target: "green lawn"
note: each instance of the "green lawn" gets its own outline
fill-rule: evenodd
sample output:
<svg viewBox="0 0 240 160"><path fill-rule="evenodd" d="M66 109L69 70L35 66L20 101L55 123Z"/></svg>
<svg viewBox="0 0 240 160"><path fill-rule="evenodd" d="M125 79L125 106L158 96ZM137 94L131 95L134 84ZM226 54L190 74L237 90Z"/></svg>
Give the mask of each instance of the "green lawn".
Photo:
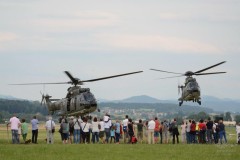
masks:
<svg viewBox="0 0 240 160"><path fill-rule="evenodd" d="M79 145L71 144L63 145L60 140L60 135L57 133L55 133L55 144L51 145L44 144L45 134L44 129L40 129L39 140L39 144L24 144L16 145L10 144L10 140L8 141L6 128L2 125L0 128L0 160L15 160L13 159L22 160L30 159L39 160L46 160L50 159L55 160L86 159L93 160L91 159L104 160L106 159L117 160L129 159L134 160L145 159L149 160L154 159L182 159L201 160L206 159L217 160L222 159L231 160L240 159L240 146L235 144L235 132L234 127L227 128L228 137L229 143L221 145L194 144L189 145L185 144L157 144L153 145L143 144L134 144L136 145L128 144L77 144ZM30 138L31 134L30 132L27 138ZM9 139L11 136L9 132Z"/></svg>

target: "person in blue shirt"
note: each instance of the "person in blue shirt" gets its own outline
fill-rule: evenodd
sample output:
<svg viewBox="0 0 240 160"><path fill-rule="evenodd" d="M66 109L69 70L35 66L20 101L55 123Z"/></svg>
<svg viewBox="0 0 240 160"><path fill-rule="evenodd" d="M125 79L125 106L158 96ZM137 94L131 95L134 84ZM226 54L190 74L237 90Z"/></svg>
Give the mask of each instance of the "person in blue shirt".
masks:
<svg viewBox="0 0 240 160"><path fill-rule="evenodd" d="M120 134L121 133L120 130L121 127L119 126L121 125L119 121L120 120L117 120L115 126L116 131L115 129L115 131L116 143L119 144Z"/></svg>
<svg viewBox="0 0 240 160"><path fill-rule="evenodd" d="M38 126L39 122L36 117L37 116L33 116L33 119L31 120L32 128L32 143L38 144L37 143L38 133Z"/></svg>

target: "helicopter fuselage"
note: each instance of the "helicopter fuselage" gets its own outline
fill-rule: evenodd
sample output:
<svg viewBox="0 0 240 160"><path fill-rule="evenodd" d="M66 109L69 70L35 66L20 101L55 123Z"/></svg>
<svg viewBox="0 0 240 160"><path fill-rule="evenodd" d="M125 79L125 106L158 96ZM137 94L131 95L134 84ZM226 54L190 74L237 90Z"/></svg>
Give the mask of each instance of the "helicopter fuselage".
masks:
<svg viewBox="0 0 240 160"><path fill-rule="evenodd" d="M186 78L185 86L181 86L180 89L181 87L182 94L180 98L177 100L181 101L179 103L180 107L183 102L184 101L188 101L199 102L197 103L201 104L200 89L200 88L195 78L189 77Z"/></svg>
<svg viewBox="0 0 240 160"><path fill-rule="evenodd" d="M97 102L93 94L91 93L89 88L80 88L79 86L75 86L70 88L66 98L64 98L54 102L51 102L51 99L46 100L48 109L50 114L56 113L56 114L60 116L64 115L67 116L84 115L93 112L97 109Z"/></svg>

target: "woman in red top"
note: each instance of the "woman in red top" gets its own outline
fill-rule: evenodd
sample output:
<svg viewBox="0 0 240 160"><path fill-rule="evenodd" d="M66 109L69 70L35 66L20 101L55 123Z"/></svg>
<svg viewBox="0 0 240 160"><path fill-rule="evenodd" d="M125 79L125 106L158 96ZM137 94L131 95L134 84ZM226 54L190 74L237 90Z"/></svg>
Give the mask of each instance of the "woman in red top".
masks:
<svg viewBox="0 0 240 160"><path fill-rule="evenodd" d="M190 127L190 143L196 143L196 122L193 120Z"/></svg>
<svg viewBox="0 0 240 160"><path fill-rule="evenodd" d="M200 140L199 138L199 143L206 143L205 133L206 131L206 125L203 121L202 119L201 119L198 125L200 132L199 131L199 136Z"/></svg>

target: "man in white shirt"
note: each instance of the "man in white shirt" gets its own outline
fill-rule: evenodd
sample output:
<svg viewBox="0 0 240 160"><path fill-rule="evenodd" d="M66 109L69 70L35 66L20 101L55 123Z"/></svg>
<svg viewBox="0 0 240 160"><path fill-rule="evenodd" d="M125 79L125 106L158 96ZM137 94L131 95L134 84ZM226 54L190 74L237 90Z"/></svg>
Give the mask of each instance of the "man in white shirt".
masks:
<svg viewBox="0 0 240 160"><path fill-rule="evenodd" d="M129 115L126 115L124 120L123 121L123 129L124 135L123 140L124 138L124 143L129 142L127 141L128 135L128 131L127 133L128 127L127 129L128 125L128 121L129 123L128 116Z"/></svg>
<svg viewBox="0 0 240 160"><path fill-rule="evenodd" d="M148 123L148 144L152 144L150 143L155 144L154 137L155 122L152 118Z"/></svg>
<svg viewBox="0 0 240 160"><path fill-rule="evenodd" d="M19 144L18 130L18 126L19 127L21 123L19 119L17 118L15 114L14 113L13 117L12 117L7 125L8 128L9 123L11 125L12 139L12 143L15 144Z"/></svg>
<svg viewBox="0 0 240 160"><path fill-rule="evenodd" d="M108 143L110 136L110 128L112 124L111 122L110 115L109 116L106 112L106 115L104 117L104 125L105 133L106 137L105 142Z"/></svg>
<svg viewBox="0 0 240 160"><path fill-rule="evenodd" d="M54 135L52 131L54 128L55 130L55 124L53 120L52 121L52 117L49 117L49 120L47 121L45 126L47 134L47 144L51 143L52 145L54 142L54 136L52 135Z"/></svg>

